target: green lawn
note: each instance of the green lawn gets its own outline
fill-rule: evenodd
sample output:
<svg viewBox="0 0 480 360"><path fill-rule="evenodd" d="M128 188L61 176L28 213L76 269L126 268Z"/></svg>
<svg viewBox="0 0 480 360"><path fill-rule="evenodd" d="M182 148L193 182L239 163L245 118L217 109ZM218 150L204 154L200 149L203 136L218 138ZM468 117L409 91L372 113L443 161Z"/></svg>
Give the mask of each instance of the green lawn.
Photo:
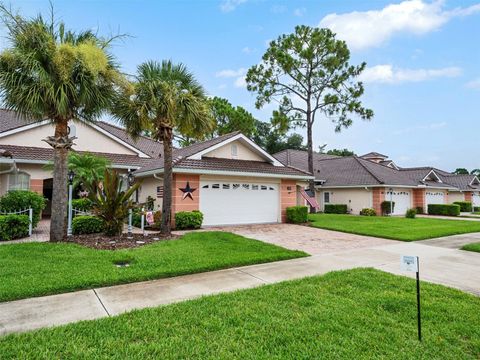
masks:
<svg viewBox="0 0 480 360"><path fill-rule="evenodd" d="M479 252L480 254L480 242L476 242L478 243L471 243L463 246L461 249L464 250L475 252Z"/></svg>
<svg viewBox="0 0 480 360"><path fill-rule="evenodd" d="M414 241L451 235L475 232L480 232L480 222L470 221L421 218L409 219L402 217L374 217L347 215L321 214L312 214L308 216L312 226L320 228L376 237L406 241Z"/></svg>
<svg viewBox="0 0 480 360"><path fill-rule="evenodd" d="M157 308L134 311L120 316L17 335L11 335L0 339L0 352L2 359L32 358L51 359L95 358L100 359L338 359L478 359L480 355L480 298L438 285L422 283L423 343L417 341L415 286L414 280L369 269L356 269L246 290L213 296Z"/></svg>
<svg viewBox="0 0 480 360"><path fill-rule="evenodd" d="M0 301L4 301L116 284L161 278L251 264L275 261L307 256L304 252L289 250L259 241L245 238L234 234L222 232L197 232L188 234L177 240L159 242L134 249L112 251L91 249L74 244L58 243L37 243L0 245ZM130 267L117 268L113 263L119 260L131 260Z"/></svg>

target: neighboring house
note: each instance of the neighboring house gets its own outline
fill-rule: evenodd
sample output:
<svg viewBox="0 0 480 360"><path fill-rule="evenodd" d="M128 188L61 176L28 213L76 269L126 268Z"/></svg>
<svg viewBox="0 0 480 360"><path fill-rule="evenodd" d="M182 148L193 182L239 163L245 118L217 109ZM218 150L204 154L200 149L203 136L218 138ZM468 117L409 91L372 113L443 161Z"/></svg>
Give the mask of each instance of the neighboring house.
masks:
<svg viewBox="0 0 480 360"><path fill-rule="evenodd" d="M299 189L306 186L306 182L313 177L306 172L283 164L238 131L208 141L202 142L180 149L175 149L173 153L173 212L199 210L204 214L204 225L217 225L284 222L286 217L286 207L296 205ZM160 198L162 194L163 158L151 161L151 162L134 173L136 177L142 179L142 193L157 193Z"/></svg>
<svg viewBox="0 0 480 360"><path fill-rule="evenodd" d="M373 208L381 214L381 203L386 200L395 202L394 215L403 215L408 208L421 208L425 210L429 204L441 204L464 200L473 202L475 206L480 206L480 190L479 179L472 175L455 175L432 167L410 168L400 168L385 155L374 152L361 156L338 157L315 153L314 158L315 192L321 211L327 203L347 205L350 213L357 214L364 208ZM287 165L308 171L308 156L306 151L290 150L285 150L274 155L278 160Z"/></svg>
<svg viewBox="0 0 480 360"><path fill-rule="evenodd" d="M32 122L18 117L15 112L0 109L0 196L9 190L18 189L29 189L44 195L47 199L51 200L53 180L51 171L44 169L44 165L53 160L53 150L47 143L41 140L54 134L54 128L48 121L38 122ZM161 144L146 137L140 137L135 141L127 135L123 129L104 122L100 122L89 124L81 122L73 122L69 125L70 135L77 137L73 150L80 152L87 152L105 157L111 161L113 167L121 173L126 173L130 170L135 170L149 163L151 159L161 157L163 150ZM49 201L44 214L48 215L50 211L50 203Z"/></svg>

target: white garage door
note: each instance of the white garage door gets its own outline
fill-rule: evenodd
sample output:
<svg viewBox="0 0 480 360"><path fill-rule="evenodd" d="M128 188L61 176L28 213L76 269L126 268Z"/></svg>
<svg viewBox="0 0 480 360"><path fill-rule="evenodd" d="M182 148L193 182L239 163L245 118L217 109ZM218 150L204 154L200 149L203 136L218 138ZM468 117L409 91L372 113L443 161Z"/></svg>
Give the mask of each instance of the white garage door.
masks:
<svg viewBox="0 0 480 360"><path fill-rule="evenodd" d="M200 210L204 215L204 225L252 224L257 223L271 223L279 221L279 184L267 184L248 182L201 181L200 192Z"/></svg>
<svg viewBox="0 0 480 360"><path fill-rule="evenodd" d="M391 200L395 203L393 216L394 215L405 215L406 211L410 208L411 208L411 196L409 191L398 190L394 190L393 193L389 191L386 192L385 200L387 201L391 201Z"/></svg>
<svg viewBox="0 0 480 360"><path fill-rule="evenodd" d="M444 192L429 191L427 191L426 194L426 203L427 207L429 204L444 204L445 202Z"/></svg>
<svg viewBox="0 0 480 360"><path fill-rule="evenodd" d="M472 205L476 207L480 207L480 193L476 192L475 191L472 195Z"/></svg>

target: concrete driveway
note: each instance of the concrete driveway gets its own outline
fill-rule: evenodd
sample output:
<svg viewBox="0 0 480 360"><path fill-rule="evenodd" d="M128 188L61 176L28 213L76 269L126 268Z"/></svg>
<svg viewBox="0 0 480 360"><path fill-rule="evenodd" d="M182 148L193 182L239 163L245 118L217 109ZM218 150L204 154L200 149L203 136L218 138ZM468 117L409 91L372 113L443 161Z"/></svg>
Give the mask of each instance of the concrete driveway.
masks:
<svg viewBox="0 0 480 360"><path fill-rule="evenodd" d="M213 227L205 230L216 230L232 232L247 237L263 241L293 250L300 250L312 255L319 255L339 252L376 246L391 245L400 242L391 240L345 233L341 232L326 230L312 227L289 224L263 224L261 225L251 225L233 226Z"/></svg>

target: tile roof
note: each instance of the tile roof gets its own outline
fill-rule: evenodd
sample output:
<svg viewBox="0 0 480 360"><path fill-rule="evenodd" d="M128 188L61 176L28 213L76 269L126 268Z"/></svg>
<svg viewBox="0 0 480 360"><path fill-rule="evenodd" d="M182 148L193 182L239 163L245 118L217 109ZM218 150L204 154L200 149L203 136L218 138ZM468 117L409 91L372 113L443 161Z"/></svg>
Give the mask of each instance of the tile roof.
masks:
<svg viewBox="0 0 480 360"><path fill-rule="evenodd" d="M277 153L273 155L276 159L285 165L290 166L306 171L308 171L308 152L303 150L298 150L288 149ZM313 153L314 163L314 170L315 168L315 162L321 160L339 158L339 157L334 155L322 154L315 152Z"/></svg>
<svg viewBox="0 0 480 360"><path fill-rule="evenodd" d="M370 152L366 154L359 156L362 158L375 157L379 157L388 158L388 156L386 155L381 154L377 152Z"/></svg>
<svg viewBox="0 0 480 360"><path fill-rule="evenodd" d="M448 175L442 174L440 176L443 181L456 187L460 190L465 191L480 190L480 184L476 183L477 184L472 184L476 178L478 180L475 175L466 175L468 174L463 175L449 174Z"/></svg>
<svg viewBox="0 0 480 360"><path fill-rule="evenodd" d="M12 156L13 160L24 160L45 161L49 161L53 160L53 148L30 147L26 146L4 145L0 145L0 152L3 151L9 152ZM117 165L139 167L147 164L147 163L153 159L145 158L141 158L135 155L106 153L90 152L79 151L79 153L90 153L95 155L102 156L110 160L113 165Z"/></svg>
<svg viewBox="0 0 480 360"><path fill-rule="evenodd" d="M0 133L33 123L35 120L30 120L24 117L19 116L17 112L10 110L4 109L0 109Z"/></svg>

